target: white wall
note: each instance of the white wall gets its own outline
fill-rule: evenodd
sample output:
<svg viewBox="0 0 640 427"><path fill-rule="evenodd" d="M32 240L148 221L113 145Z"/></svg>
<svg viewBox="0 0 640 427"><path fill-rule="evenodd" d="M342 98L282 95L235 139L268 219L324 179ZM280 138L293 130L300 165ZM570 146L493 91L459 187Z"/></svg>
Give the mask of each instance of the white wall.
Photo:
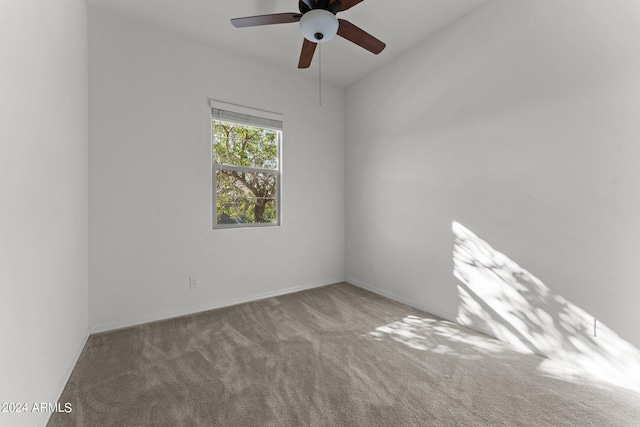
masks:
<svg viewBox="0 0 640 427"><path fill-rule="evenodd" d="M293 64L289 72L235 52L203 45L108 13L90 9L90 306L92 330L99 331L221 306L298 288L322 285L344 280L344 91L323 84L323 106L318 106L318 81L304 79ZM282 213L283 226L253 229L212 230L211 203L210 115L208 98L284 114ZM197 278L199 289L188 288L188 276Z"/></svg>
<svg viewBox="0 0 640 427"><path fill-rule="evenodd" d="M640 191L640 120L640 4L634 0L606 2L577 0L521 2L494 0L347 90L347 279L451 319L460 319L460 282L453 275L453 223L454 219L539 278L550 290L594 316L626 340L640 346L640 285Z"/></svg>
<svg viewBox="0 0 640 427"><path fill-rule="evenodd" d="M0 304L0 323L2 330L0 349L0 402L56 402L88 334L87 233L88 200L87 111L88 80L87 63L87 27L86 6L83 0L37 1L1 1L0 6L0 122ZM22 426L44 424L49 414L0 414L0 425Z"/></svg>

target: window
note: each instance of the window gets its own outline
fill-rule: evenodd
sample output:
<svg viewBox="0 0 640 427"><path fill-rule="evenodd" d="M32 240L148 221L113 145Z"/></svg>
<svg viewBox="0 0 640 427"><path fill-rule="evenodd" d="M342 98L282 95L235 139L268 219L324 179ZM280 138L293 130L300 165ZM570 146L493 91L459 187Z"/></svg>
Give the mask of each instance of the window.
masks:
<svg viewBox="0 0 640 427"><path fill-rule="evenodd" d="M276 225L280 225L280 156L282 137L282 119L277 114L226 104L221 108L221 103L212 101L212 143L214 228L242 227Z"/></svg>

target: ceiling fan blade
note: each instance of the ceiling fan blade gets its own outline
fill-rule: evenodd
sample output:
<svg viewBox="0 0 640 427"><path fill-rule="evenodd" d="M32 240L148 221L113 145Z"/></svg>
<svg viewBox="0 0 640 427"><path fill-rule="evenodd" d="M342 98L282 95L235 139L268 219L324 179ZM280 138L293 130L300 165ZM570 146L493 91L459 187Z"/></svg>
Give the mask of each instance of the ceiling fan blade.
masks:
<svg viewBox="0 0 640 427"><path fill-rule="evenodd" d="M340 36L354 43L375 54L379 54L386 46L386 44L348 21L339 18L339 27L337 33Z"/></svg>
<svg viewBox="0 0 640 427"><path fill-rule="evenodd" d="M264 25L289 23L298 22L302 15L298 13L281 13L279 14L263 15L231 19L232 25L237 28L250 27Z"/></svg>
<svg viewBox="0 0 640 427"><path fill-rule="evenodd" d="M313 58L317 45L316 43L310 41L305 38L303 42L301 53L299 61L298 68L302 69L303 68L309 68Z"/></svg>
<svg viewBox="0 0 640 427"><path fill-rule="evenodd" d="M365 0L331 0L331 4L332 4L338 1L341 3L341 8L337 11L344 11L360 3Z"/></svg>

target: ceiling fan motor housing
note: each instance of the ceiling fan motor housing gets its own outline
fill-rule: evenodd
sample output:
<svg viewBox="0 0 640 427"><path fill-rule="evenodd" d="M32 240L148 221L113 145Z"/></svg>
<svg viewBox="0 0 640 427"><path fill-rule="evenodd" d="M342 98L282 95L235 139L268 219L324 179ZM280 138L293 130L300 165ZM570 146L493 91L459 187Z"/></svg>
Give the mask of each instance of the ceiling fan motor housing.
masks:
<svg viewBox="0 0 640 427"><path fill-rule="evenodd" d="M316 43L324 43L329 41L337 34L339 23L335 15L327 10L319 9L314 9L304 14L300 20L300 28L303 35L309 41Z"/></svg>

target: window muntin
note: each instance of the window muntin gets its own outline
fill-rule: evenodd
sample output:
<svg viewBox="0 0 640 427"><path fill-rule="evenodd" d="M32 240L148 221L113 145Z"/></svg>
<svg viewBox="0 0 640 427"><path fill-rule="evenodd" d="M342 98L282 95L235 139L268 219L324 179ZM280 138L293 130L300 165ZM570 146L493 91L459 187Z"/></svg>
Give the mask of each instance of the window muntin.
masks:
<svg viewBox="0 0 640 427"><path fill-rule="evenodd" d="M212 113L212 142L214 215L213 220L214 228L223 228L280 225L280 148L282 139L281 122L243 114L233 113L213 108Z"/></svg>

